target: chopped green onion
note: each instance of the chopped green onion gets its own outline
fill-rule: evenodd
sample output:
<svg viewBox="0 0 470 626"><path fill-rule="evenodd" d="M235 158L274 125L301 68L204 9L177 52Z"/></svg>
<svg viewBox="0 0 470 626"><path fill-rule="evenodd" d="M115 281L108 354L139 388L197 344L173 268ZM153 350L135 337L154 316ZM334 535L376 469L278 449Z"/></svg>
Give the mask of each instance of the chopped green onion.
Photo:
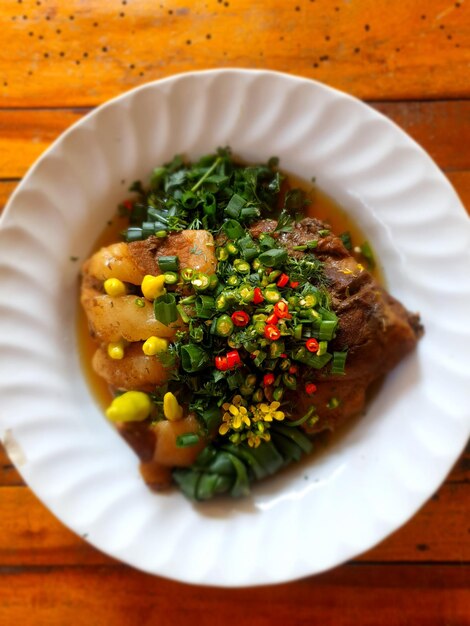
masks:
<svg viewBox="0 0 470 626"><path fill-rule="evenodd" d="M159 230L155 232L155 237L159 238L163 238L167 236L167 234L168 234L166 230Z"/></svg>
<svg viewBox="0 0 470 626"><path fill-rule="evenodd" d="M338 320L323 320L320 324L319 335L319 339L328 341L332 339L334 335L338 322Z"/></svg>
<svg viewBox="0 0 470 626"><path fill-rule="evenodd" d="M270 358L275 359L279 358L282 353L284 353L285 349L285 345L283 341L276 341L271 343L269 347L270 353Z"/></svg>
<svg viewBox="0 0 470 626"><path fill-rule="evenodd" d="M352 245L351 234L349 231L345 231L338 236L342 240L343 244L347 250L351 250L352 249Z"/></svg>
<svg viewBox="0 0 470 626"><path fill-rule="evenodd" d="M176 447L181 448L193 446L199 442L199 436L195 433L185 433L176 437Z"/></svg>
<svg viewBox="0 0 470 626"><path fill-rule="evenodd" d="M193 304L196 302L197 296L195 295L190 295L192 296L188 296L180 300L180 304L188 305Z"/></svg>
<svg viewBox="0 0 470 626"><path fill-rule="evenodd" d="M246 200L238 194L234 194L231 198L225 209L225 213L231 218L239 219L241 211L245 204L246 204Z"/></svg>
<svg viewBox="0 0 470 626"><path fill-rule="evenodd" d="M267 357L267 353L263 351L259 351L255 358L253 362L256 367L259 367Z"/></svg>
<svg viewBox="0 0 470 626"><path fill-rule="evenodd" d="M251 236L247 235L239 240L238 243L238 248L242 257L247 261L251 261L258 256L258 247L251 237Z"/></svg>
<svg viewBox="0 0 470 626"><path fill-rule="evenodd" d="M197 372L208 366L210 362L210 358L204 349L197 345L193 344L188 344L181 347L181 366L186 372L191 373Z"/></svg>
<svg viewBox="0 0 470 626"><path fill-rule="evenodd" d="M324 237L329 235L330 234L330 230L328 229L322 229L324 230L319 230L318 233L320 237Z"/></svg>
<svg viewBox="0 0 470 626"><path fill-rule="evenodd" d="M178 304L177 307L178 312L183 322L187 324L188 323L190 322L190 317L189 317L181 304Z"/></svg>
<svg viewBox="0 0 470 626"><path fill-rule="evenodd" d="M333 352L333 357L331 369L331 374L340 374L340 375L345 373L345 365L348 352L344 351L340 352Z"/></svg>
<svg viewBox="0 0 470 626"><path fill-rule="evenodd" d="M136 298L134 302L136 306L141 307L139 308L144 308L145 306L145 301L141 298Z"/></svg>
<svg viewBox="0 0 470 626"><path fill-rule="evenodd" d="M229 219L223 224L222 228L229 239L236 240L243 236L245 232L243 228L237 220Z"/></svg>
<svg viewBox="0 0 470 626"><path fill-rule="evenodd" d="M142 234L143 238L147 238L154 234L155 230L155 222L150 222L144 221L146 222L142 222Z"/></svg>
<svg viewBox="0 0 470 626"><path fill-rule="evenodd" d="M167 326L178 319L178 314L175 297L172 293L167 293L155 299L154 304L154 312L156 320Z"/></svg>
<svg viewBox="0 0 470 626"><path fill-rule="evenodd" d="M279 388L274 389L273 394L273 398L275 401L279 401L282 400L284 393L285 389L281 387L277 387Z"/></svg>
<svg viewBox="0 0 470 626"><path fill-rule="evenodd" d="M229 388L230 389L232 390L240 388L243 383L243 375L238 371L237 371L226 378Z"/></svg>
<svg viewBox="0 0 470 626"><path fill-rule="evenodd" d="M325 353L326 355L327 348L328 346L327 341L320 341L319 343L319 347L316 354L318 356L323 356Z"/></svg>
<svg viewBox="0 0 470 626"><path fill-rule="evenodd" d="M246 221L260 217L260 210L256 207L244 207L246 208L242 208L240 215L242 221Z"/></svg>
<svg viewBox="0 0 470 626"><path fill-rule="evenodd" d="M211 291L217 288L219 284L219 282L218 278L216 274L213 274L209 276L209 285L208 289Z"/></svg>
<svg viewBox="0 0 470 626"><path fill-rule="evenodd" d="M127 242L130 242L142 240L143 236L142 232L142 228L138 227L129 227L125 233L125 237Z"/></svg>
<svg viewBox="0 0 470 626"><path fill-rule="evenodd" d="M235 286L239 284L240 280L236 275L232 275L227 278L226 283L230 286Z"/></svg>
<svg viewBox="0 0 470 626"><path fill-rule="evenodd" d="M362 255L367 261L369 269L373 269L374 268L376 264L374 254L370 245L368 241L366 241L360 246L360 250Z"/></svg>
<svg viewBox="0 0 470 626"><path fill-rule="evenodd" d="M197 317L205 319L210 319L215 311L215 301L213 297L204 295L200 295L196 300L196 313Z"/></svg>
<svg viewBox="0 0 470 626"><path fill-rule="evenodd" d="M259 259L262 264L268 267L280 267L287 260L288 256L287 250L281 248L273 249L266 251L259 255Z"/></svg>
<svg viewBox="0 0 470 626"><path fill-rule="evenodd" d="M173 272L177 272L179 267L179 258L174 255L170 256L160 256L158 259L158 263L160 270L164 273L169 271Z"/></svg>

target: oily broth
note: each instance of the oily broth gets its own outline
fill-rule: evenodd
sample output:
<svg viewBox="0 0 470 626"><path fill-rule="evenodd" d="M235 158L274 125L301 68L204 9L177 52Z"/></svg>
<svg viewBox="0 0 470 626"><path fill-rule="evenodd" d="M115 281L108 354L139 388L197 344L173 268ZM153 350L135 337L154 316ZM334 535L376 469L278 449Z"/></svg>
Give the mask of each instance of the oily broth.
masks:
<svg viewBox="0 0 470 626"><path fill-rule="evenodd" d="M78 303L77 322L77 331L78 347L80 362L88 385L92 392L93 396L103 410L108 407L114 397L106 381L97 375L92 368L92 358L97 348L97 344L90 334L88 325L86 315L79 301ZM121 240L120 233L127 228L127 219L116 216L107 225L96 241L92 249L93 252L101 248Z"/></svg>
<svg viewBox="0 0 470 626"><path fill-rule="evenodd" d="M301 188L306 192L311 202L306 208L305 214L310 217L314 217L326 222L334 233L339 234L349 230L354 247L366 241L366 236L341 206L334 201L325 193L310 183L288 174L289 188ZM78 304L77 323L77 333L79 356L85 377L95 399L103 410L109 405L113 398L113 394L106 382L93 371L92 364L92 358L97 346L89 332L86 316L79 302ZM121 240L120 233L127 228L127 219L116 216L106 227L96 241L92 249L94 251ZM383 285L383 279L376 265L371 273L378 282ZM364 263L364 259L358 260Z"/></svg>

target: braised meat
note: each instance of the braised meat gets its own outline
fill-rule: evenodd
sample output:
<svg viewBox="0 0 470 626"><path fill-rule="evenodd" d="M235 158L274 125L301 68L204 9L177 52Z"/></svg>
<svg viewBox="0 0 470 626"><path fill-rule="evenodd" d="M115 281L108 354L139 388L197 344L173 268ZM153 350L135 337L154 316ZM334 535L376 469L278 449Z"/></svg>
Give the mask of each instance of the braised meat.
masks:
<svg viewBox="0 0 470 626"><path fill-rule="evenodd" d="M366 393L371 384L389 371L408 353L414 348L423 331L419 316L406 310L402 304L390 295L348 251L339 237L331 233L325 234L326 224L310 217L300 221L290 233L273 233L278 223L272 220L262 220L251 227L251 235L256 239L263 233L268 233L277 238L280 243L287 248L291 257L299 259L306 253L294 249L314 240L318 241L317 247L312 251L323 264L328 290L331 296L331 307L340 319L335 339L331 343L331 349L340 351L348 349L345 375L326 374L322 371L312 372L312 378L320 383L313 399L304 393L295 392L295 402L299 414L314 402L319 419L308 432L318 432L328 429L332 429L363 410L366 399Z"/></svg>

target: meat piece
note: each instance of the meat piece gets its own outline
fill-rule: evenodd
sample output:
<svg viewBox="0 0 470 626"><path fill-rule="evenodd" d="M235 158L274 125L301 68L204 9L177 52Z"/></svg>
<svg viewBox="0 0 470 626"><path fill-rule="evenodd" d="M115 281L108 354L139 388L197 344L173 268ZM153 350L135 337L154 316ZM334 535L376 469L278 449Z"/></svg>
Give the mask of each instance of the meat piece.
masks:
<svg viewBox="0 0 470 626"><path fill-rule="evenodd" d="M113 359L108 356L106 349L98 348L93 356L92 365L95 372L100 376L105 379L108 384L117 389L124 390L138 390L146 392L150 392L154 391L156 386L162 384L168 380L168 372L163 366L160 360L155 356L147 356L142 352L142 343L132 343L125 349L125 353L123 358L119 360Z"/></svg>
<svg viewBox="0 0 470 626"><path fill-rule="evenodd" d="M123 339L130 342L143 341L151 336L155 336L169 339L173 338L177 329L182 327L183 323L180 318L173 323L167 326L156 320L152 302L141 299L140 307L135 304L136 296L128 295L112 297L102 293L92 287L87 287L84 281L82 287L81 302L86 312L92 336L101 342L107 343L119 341Z"/></svg>
<svg viewBox="0 0 470 626"><path fill-rule="evenodd" d="M367 391L371 384L392 369L416 344L423 331L418 315L410 313L377 282L367 270L363 268L344 246L340 238L332 234L321 236L320 231L327 229L329 225L312 218L307 218L299 222L290 233L274 233L276 222L272 220L261 220L250 229L253 237L258 238L263 233L274 235L282 245L286 247L293 258L301 258L304 253L293 248L317 239L318 245L312 252L322 261L330 295L332 308L339 317L339 324L335 339L330 342L330 351L348 349L348 354L345 375L329 375L321 371L312 371L310 378L316 382L318 389L314 396L310 397L300 391L295 394L296 414L301 415L314 403L319 419L309 432L319 432L326 429L332 429L363 410ZM336 408L327 407L333 397L340 401Z"/></svg>
<svg viewBox="0 0 470 626"><path fill-rule="evenodd" d="M137 267L145 274L157 275L161 273L158 266L158 257L175 255L179 256L180 268L189 268L209 274L213 274L216 269L215 246L213 236L206 230L185 230L180 232L171 234L165 238L150 237L146 240L134 242L128 244L130 256Z"/></svg>
<svg viewBox="0 0 470 626"><path fill-rule="evenodd" d="M116 278L124 282L128 282L136 285L140 285L145 274L136 263L134 259L130 254L130 247L127 243L119 242L102 248L90 257L84 264L82 268L82 272L84 276L90 276L100 281L104 281L110 278Z"/></svg>

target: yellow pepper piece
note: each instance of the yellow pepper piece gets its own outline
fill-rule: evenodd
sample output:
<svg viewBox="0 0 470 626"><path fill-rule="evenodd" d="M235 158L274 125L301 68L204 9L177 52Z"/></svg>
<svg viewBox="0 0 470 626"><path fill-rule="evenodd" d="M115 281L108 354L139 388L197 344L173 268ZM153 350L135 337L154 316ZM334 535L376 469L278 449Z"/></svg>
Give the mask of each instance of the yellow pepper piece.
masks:
<svg viewBox="0 0 470 626"><path fill-rule="evenodd" d="M108 356L112 359L117 360L121 360L124 356L124 343L121 341L117 342L112 342L108 344L107 349Z"/></svg>
<svg viewBox="0 0 470 626"><path fill-rule="evenodd" d="M145 275L141 285L142 292L145 298L149 300L153 300L162 295L166 294L166 289L164 288L165 280L164 275L155 276L149 275Z"/></svg>
<svg viewBox="0 0 470 626"><path fill-rule="evenodd" d="M163 409L165 417L170 421L177 421L183 418L183 408L179 404L174 394L170 392L167 392L164 397L163 402Z"/></svg>
<svg viewBox="0 0 470 626"><path fill-rule="evenodd" d="M111 296L114 297L122 296L126 294L126 287L124 283L120 280L116 278L110 278L105 280L103 285L106 293Z"/></svg>
<svg viewBox="0 0 470 626"><path fill-rule="evenodd" d="M128 391L114 399L106 411L106 415L108 419L114 422L120 422L143 421L150 415L152 407L152 403L149 397L146 393L138 391Z"/></svg>
<svg viewBox="0 0 470 626"><path fill-rule="evenodd" d="M146 340L142 346L142 349L145 355L149 356L153 356L160 352L165 352L168 348L168 342L166 339L157 337L155 336L151 336Z"/></svg>

